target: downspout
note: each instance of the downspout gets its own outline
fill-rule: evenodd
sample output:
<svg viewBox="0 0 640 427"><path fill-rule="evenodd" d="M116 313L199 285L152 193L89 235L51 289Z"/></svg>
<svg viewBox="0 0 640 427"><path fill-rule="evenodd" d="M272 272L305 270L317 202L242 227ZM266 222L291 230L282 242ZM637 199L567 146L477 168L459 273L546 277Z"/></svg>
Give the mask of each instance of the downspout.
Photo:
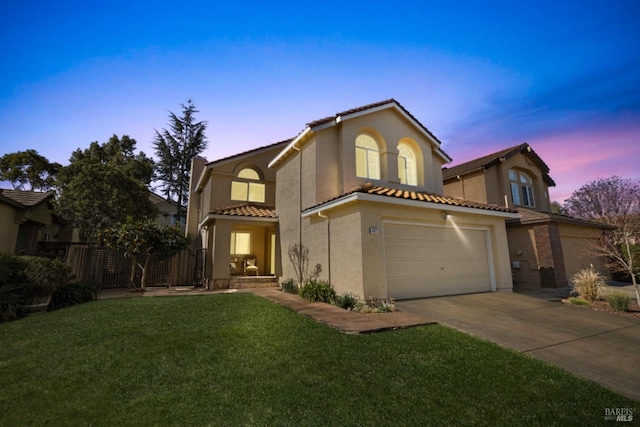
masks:
<svg viewBox="0 0 640 427"><path fill-rule="evenodd" d="M330 222L330 218L325 214L321 211L319 213L318 211L318 216L326 220L327 226L327 264L328 264L327 268L328 280L330 284L331 282L331 245Z"/></svg>
<svg viewBox="0 0 640 427"><path fill-rule="evenodd" d="M299 212L301 215L302 209L302 153L301 149L293 145L292 148L299 153L299 178L298 182L299 188ZM302 219L299 215L299 237L298 241L299 245L302 245Z"/></svg>

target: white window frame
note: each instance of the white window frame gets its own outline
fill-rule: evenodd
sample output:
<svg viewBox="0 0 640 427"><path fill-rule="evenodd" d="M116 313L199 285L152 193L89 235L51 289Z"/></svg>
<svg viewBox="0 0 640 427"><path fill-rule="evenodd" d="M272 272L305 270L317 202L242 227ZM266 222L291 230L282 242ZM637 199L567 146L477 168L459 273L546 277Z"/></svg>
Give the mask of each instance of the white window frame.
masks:
<svg viewBox="0 0 640 427"><path fill-rule="evenodd" d="M252 241L253 243L252 234L250 231L242 231L232 231L230 238L230 255L252 255ZM248 245L247 252L237 252L238 244L238 238L239 234L248 238Z"/></svg>
<svg viewBox="0 0 640 427"><path fill-rule="evenodd" d="M371 179L380 180L380 150L377 141L369 135L365 134L361 134L356 138L355 145L356 176L363 178L367 178ZM364 170L359 167L359 159L361 159Z"/></svg>
<svg viewBox="0 0 640 427"><path fill-rule="evenodd" d="M244 201L260 203L265 203L266 197L266 187L264 183L259 181L259 176L257 172L250 168L243 168L238 174L236 179L231 182L231 200L240 201Z"/></svg>
<svg viewBox="0 0 640 427"><path fill-rule="evenodd" d="M398 151L398 172L400 183L414 186L418 186L417 159L415 150L407 142L400 142L397 147Z"/></svg>
<svg viewBox="0 0 640 427"><path fill-rule="evenodd" d="M510 184L512 199L514 205L535 208L535 194L533 186L533 180L527 173L510 168L509 173Z"/></svg>

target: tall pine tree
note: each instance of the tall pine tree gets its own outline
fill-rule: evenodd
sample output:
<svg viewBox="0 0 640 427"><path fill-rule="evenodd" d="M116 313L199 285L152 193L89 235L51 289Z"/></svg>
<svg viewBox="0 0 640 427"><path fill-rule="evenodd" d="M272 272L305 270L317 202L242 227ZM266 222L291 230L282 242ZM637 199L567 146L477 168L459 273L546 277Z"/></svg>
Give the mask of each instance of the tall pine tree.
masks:
<svg viewBox="0 0 640 427"><path fill-rule="evenodd" d="M156 131L154 142L155 152L159 160L156 165L157 178L161 183L163 193L167 198L177 201L176 223L178 224L184 215L183 207L188 202L191 159L206 149L207 145L205 133L207 121L195 121L195 113L199 112L193 104L190 98L186 105L182 104L182 116L180 117L170 111L169 118L169 130Z"/></svg>

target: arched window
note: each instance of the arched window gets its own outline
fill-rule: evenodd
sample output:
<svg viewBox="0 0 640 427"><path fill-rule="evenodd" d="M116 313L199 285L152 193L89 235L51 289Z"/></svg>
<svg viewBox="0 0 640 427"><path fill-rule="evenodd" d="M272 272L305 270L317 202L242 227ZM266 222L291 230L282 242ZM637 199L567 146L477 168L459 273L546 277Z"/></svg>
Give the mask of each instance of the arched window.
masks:
<svg viewBox="0 0 640 427"><path fill-rule="evenodd" d="M257 172L250 168L244 168L237 174L237 179L232 181L231 186L231 200L265 203L265 183L260 182L260 178Z"/></svg>
<svg viewBox="0 0 640 427"><path fill-rule="evenodd" d="M509 169L509 176L513 203L520 206L535 207L535 201L533 187L533 181L526 173L512 169Z"/></svg>
<svg viewBox="0 0 640 427"><path fill-rule="evenodd" d="M418 185L416 154L411 146L405 142L400 142L397 147L398 151L398 171L400 182L403 184L414 185Z"/></svg>
<svg viewBox="0 0 640 427"><path fill-rule="evenodd" d="M380 157L378 145L374 139L370 136L365 134L360 134L356 139L356 153L356 175L359 177L374 179L380 179Z"/></svg>

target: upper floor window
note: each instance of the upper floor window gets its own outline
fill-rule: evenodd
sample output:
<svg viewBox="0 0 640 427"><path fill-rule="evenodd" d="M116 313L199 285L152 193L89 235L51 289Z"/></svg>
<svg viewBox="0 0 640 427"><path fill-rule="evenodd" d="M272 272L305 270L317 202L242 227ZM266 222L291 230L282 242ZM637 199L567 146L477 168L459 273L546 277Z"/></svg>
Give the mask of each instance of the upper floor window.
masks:
<svg viewBox="0 0 640 427"><path fill-rule="evenodd" d="M231 186L231 200L265 203L265 184L261 182L258 174L255 170L248 168L244 168L237 174L237 179L232 181Z"/></svg>
<svg viewBox="0 0 640 427"><path fill-rule="evenodd" d="M356 176L373 179L380 179L380 156L378 144L376 142L371 136L364 134L360 134L356 139L356 153Z"/></svg>
<svg viewBox="0 0 640 427"><path fill-rule="evenodd" d="M511 169L509 171L509 175L513 204L521 206L534 207L535 203L532 179L526 174L522 172Z"/></svg>
<svg viewBox="0 0 640 427"><path fill-rule="evenodd" d="M398 171L400 183L411 185L418 185L416 154L411 146L405 142L401 142L398 146Z"/></svg>

